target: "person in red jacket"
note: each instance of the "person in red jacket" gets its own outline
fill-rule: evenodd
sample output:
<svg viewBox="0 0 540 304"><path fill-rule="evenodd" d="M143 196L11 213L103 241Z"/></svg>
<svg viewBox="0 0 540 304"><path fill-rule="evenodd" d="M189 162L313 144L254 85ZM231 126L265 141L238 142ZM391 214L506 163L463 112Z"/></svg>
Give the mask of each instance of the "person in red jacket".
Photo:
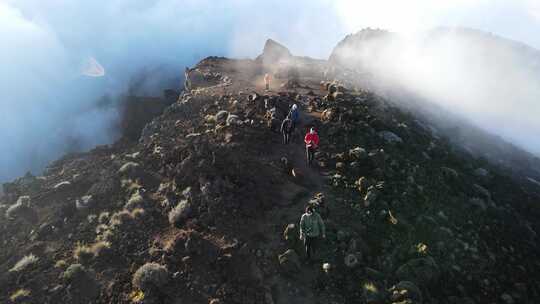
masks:
<svg viewBox="0 0 540 304"><path fill-rule="evenodd" d="M304 139L306 146L307 161L308 165L311 165L314 158L314 156L315 152L319 145L319 137L314 128L312 127L309 132L305 135L305 139Z"/></svg>

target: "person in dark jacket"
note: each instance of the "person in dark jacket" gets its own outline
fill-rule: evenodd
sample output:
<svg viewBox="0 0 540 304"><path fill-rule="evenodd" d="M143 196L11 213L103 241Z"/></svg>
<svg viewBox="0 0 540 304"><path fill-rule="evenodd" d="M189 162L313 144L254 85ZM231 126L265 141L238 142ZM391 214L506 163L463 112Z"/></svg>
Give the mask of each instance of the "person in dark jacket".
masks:
<svg viewBox="0 0 540 304"><path fill-rule="evenodd" d="M283 142L284 144L288 144L290 140L291 134L293 130L293 123L289 116L287 116L283 121L281 125L281 129L280 129L283 136Z"/></svg>
<svg viewBox="0 0 540 304"><path fill-rule="evenodd" d="M289 113L290 118L292 122L292 131L290 132L294 131L294 130L298 124L300 119L300 115L299 110L297 104L293 104Z"/></svg>
<svg viewBox="0 0 540 304"><path fill-rule="evenodd" d="M326 230L325 225L320 215L315 211L313 206L309 205L305 208L305 213L301 216L300 225L300 239L304 241L305 253L308 261L311 260L312 254L314 251L317 242L320 237L326 238Z"/></svg>

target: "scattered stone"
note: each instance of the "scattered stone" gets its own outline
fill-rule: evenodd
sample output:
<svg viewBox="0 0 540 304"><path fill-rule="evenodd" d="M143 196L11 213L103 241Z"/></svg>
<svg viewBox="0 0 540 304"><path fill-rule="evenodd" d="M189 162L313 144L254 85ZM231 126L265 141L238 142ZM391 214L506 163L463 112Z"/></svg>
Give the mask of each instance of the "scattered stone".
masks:
<svg viewBox="0 0 540 304"><path fill-rule="evenodd" d="M371 205L376 201L378 194L378 190L376 189L372 186L371 185L368 189L368 191L364 198L364 205L365 207L369 207Z"/></svg>
<svg viewBox="0 0 540 304"><path fill-rule="evenodd" d="M229 114L226 120L226 123L228 126L233 125L242 125L243 123L243 122L237 115Z"/></svg>
<svg viewBox="0 0 540 304"><path fill-rule="evenodd" d="M168 216L170 224L176 227L181 227L187 219L191 216L192 212L192 208L190 202L187 200L183 200L179 202L177 206L170 211Z"/></svg>
<svg viewBox="0 0 540 304"><path fill-rule="evenodd" d="M140 167L141 166L137 163L133 162L128 162L123 165L122 166L118 171L119 174L124 175L130 177L136 177L136 175L138 175Z"/></svg>
<svg viewBox="0 0 540 304"><path fill-rule="evenodd" d="M63 190L70 186L71 184L71 182L69 181L63 181L59 183L54 186L53 189L58 190Z"/></svg>
<svg viewBox="0 0 540 304"><path fill-rule="evenodd" d="M441 169L443 173L444 176L451 179L455 179L458 178L459 175L457 171L451 168L447 167L442 167Z"/></svg>
<svg viewBox="0 0 540 304"><path fill-rule="evenodd" d="M351 268L355 268L359 263L359 261L356 255L354 254L347 254L344 259L344 263L346 267Z"/></svg>
<svg viewBox="0 0 540 304"><path fill-rule="evenodd" d="M85 211L91 208L95 201L92 196L93 195L88 195L81 197L82 198L76 200L75 205L77 210L81 211Z"/></svg>
<svg viewBox="0 0 540 304"><path fill-rule="evenodd" d="M505 293L501 295L501 299L503 300L505 304L514 304L515 302L512 296L506 293Z"/></svg>
<svg viewBox="0 0 540 304"><path fill-rule="evenodd" d="M368 154L366 150L362 148L358 147L355 148L350 150L349 151L349 156L357 160L362 160L367 158L368 156Z"/></svg>
<svg viewBox="0 0 540 304"><path fill-rule="evenodd" d="M403 141L399 136L392 132L388 131L382 131L378 133L379 138L380 137L388 143L402 143Z"/></svg>
<svg viewBox="0 0 540 304"><path fill-rule="evenodd" d="M420 290L413 282L407 281L401 281L390 289L390 299L392 304L399 304L406 303L415 304L419 304L423 303L422 294Z"/></svg>
<svg viewBox="0 0 540 304"><path fill-rule="evenodd" d="M483 178L488 178L490 174L489 171L483 168L476 168L473 173L477 176Z"/></svg>
<svg viewBox="0 0 540 304"><path fill-rule="evenodd" d="M477 184L473 184L473 187L474 189L477 193L482 195L485 199L490 200L491 200L491 194L488 190L481 186Z"/></svg>
<svg viewBox="0 0 540 304"><path fill-rule="evenodd" d="M37 220L37 214L35 210L31 206L31 200L29 196L22 196L18 198L16 203L7 208L5 213L5 217L10 220L14 220L20 218L28 222L32 223Z"/></svg>
<svg viewBox="0 0 540 304"><path fill-rule="evenodd" d="M216 123L221 124L225 124L229 115L230 114L226 111L222 110L223 111L219 111L215 116L215 119Z"/></svg>
<svg viewBox="0 0 540 304"><path fill-rule="evenodd" d="M471 198L469 201L469 205L477 208L482 211L485 211L487 208L486 204L484 200L480 198Z"/></svg>

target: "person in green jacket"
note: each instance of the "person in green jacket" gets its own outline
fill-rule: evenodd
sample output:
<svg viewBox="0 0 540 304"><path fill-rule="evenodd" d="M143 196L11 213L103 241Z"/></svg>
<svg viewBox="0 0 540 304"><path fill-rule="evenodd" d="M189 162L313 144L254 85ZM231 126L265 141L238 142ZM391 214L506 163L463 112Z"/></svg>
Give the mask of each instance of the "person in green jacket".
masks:
<svg viewBox="0 0 540 304"><path fill-rule="evenodd" d="M319 237L326 238L326 234L325 225L320 215L316 212L314 210L313 206L310 205L306 207L305 212L302 216L300 222L300 239L304 241L305 252L308 260L310 260L316 244L315 244L319 238Z"/></svg>

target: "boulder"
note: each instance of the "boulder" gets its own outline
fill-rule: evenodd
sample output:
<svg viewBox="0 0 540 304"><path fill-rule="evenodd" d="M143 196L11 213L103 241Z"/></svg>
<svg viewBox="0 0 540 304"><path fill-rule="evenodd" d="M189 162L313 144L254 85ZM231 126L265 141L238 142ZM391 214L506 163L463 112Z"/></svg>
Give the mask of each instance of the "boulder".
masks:
<svg viewBox="0 0 540 304"><path fill-rule="evenodd" d="M349 236L348 233L342 230L338 230L336 234L337 241L342 242L348 241L347 240Z"/></svg>
<svg viewBox="0 0 540 304"><path fill-rule="evenodd" d="M443 174L443 176L449 179L456 179L458 176L458 172L455 170L451 168L447 167L442 167L441 170Z"/></svg>
<svg viewBox="0 0 540 304"><path fill-rule="evenodd" d="M368 207L376 201L378 194L378 190L372 186L370 187L369 187L368 191L363 200L364 200L364 206L367 207Z"/></svg>
<svg viewBox="0 0 540 304"><path fill-rule="evenodd" d="M138 163L134 162L128 162L121 166L121 167L118 171L119 174L122 175L132 178L136 177L136 175L138 175L140 169L140 165Z"/></svg>
<svg viewBox="0 0 540 304"><path fill-rule="evenodd" d="M321 119L323 122L327 121L331 121L333 118L335 114L335 112L330 108L324 110L321 115Z"/></svg>
<svg viewBox="0 0 540 304"><path fill-rule="evenodd" d="M357 148L351 149L349 151L349 156L354 159L357 160L367 159L368 154L366 150L360 147L355 147Z"/></svg>
<svg viewBox="0 0 540 304"><path fill-rule="evenodd" d="M192 211L192 207L189 201L187 200L183 200L179 202L177 206L170 211L168 216L170 224L176 227L181 227L185 222L191 215Z"/></svg>
<svg viewBox="0 0 540 304"><path fill-rule="evenodd" d="M193 232L188 235L186 241L185 239L184 248L185 252L191 255L197 255L201 253L203 249L203 245L207 245L202 237L199 233ZM209 250L208 253L210 252Z"/></svg>
<svg viewBox="0 0 540 304"><path fill-rule="evenodd" d="M93 195L86 195L76 200L75 205L76 205L76 209L80 211L85 211L91 208L93 205L95 201L92 196Z"/></svg>
<svg viewBox="0 0 540 304"><path fill-rule="evenodd" d="M403 141L399 136L392 132L388 131L382 131L378 133L379 138L380 137L386 142L391 144L396 143L402 143Z"/></svg>
<svg viewBox="0 0 540 304"><path fill-rule="evenodd" d="M59 183L54 186L53 185L53 189L58 190L63 190L67 188L71 185L71 182L69 181L63 181Z"/></svg>
<svg viewBox="0 0 540 304"><path fill-rule="evenodd" d="M354 268L359 265L359 260L357 256L356 255L351 253L352 254L347 254L344 258L344 263L346 267L350 268Z"/></svg>
<svg viewBox="0 0 540 304"><path fill-rule="evenodd" d="M288 49L284 46L277 42L269 38L265 43L263 50L263 53L256 58L257 61L261 62L265 65L273 65L281 61L287 61L291 59L292 55Z"/></svg>
<svg viewBox="0 0 540 304"><path fill-rule="evenodd" d="M502 301L506 304L514 304L515 302L512 296L506 293L502 294L500 298L501 298Z"/></svg>
<svg viewBox="0 0 540 304"><path fill-rule="evenodd" d="M487 207L486 204L484 200L480 198L475 197L470 199L469 200L469 205L479 210L484 211L488 208Z"/></svg>
<svg viewBox="0 0 540 304"><path fill-rule="evenodd" d="M414 304L420 304L423 302L421 290L412 282L408 281L401 281L389 290L390 294L390 303L395 304L407 303Z"/></svg>
<svg viewBox="0 0 540 304"><path fill-rule="evenodd" d="M229 113L227 111L221 110L223 111L219 111L215 116L215 119L216 123L221 124L225 124L227 121L227 117L228 119Z"/></svg>
<svg viewBox="0 0 540 304"><path fill-rule="evenodd" d="M489 172L489 171L483 168L478 168L474 170L473 173L475 176L483 178L488 178L490 173Z"/></svg>
<svg viewBox="0 0 540 304"><path fill-rule="evenodd" d="M434 259L430 257L421 258L413 259L398 268L396 272L396 277L401 280L406 281L411 281L419 285L426 287L434 283L438 280L440 275L440 271L438 266Z"/></svg>
<svg viewBox="0 0 540 304"><path fill-rule="evenodd" d="M229 114L226 120L226 124L230 126L231 125L241 125L243 122L238 116L233 114Z"/></svg>
<svg viewBox="0 0 540 304"><path fill-rule="evenodd" d="M19 219L23 219L29 222L34 222L38 219L36 211L31 207L31 201L29 196L22 196L18 198L16 203L7 208L5 215L6 218L12 220Z"/></svg>
<svg viewBox="0 0 540 304"><path fill-rule="evenodd" d="M490 191L489 191L485 188L477 184L473 184L473 189L474 189L476 193L480 194L484 199L491 200L491 196L492 198Z"/></svg>

